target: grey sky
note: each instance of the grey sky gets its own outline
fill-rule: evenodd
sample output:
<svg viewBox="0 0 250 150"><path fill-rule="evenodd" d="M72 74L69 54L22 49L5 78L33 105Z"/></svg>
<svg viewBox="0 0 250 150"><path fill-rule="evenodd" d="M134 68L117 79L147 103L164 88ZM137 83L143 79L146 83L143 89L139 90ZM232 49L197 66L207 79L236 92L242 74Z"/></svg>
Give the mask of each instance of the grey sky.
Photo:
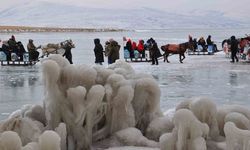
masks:
<svg viewBox="0 0 250 150"><path fill-rule="evenodd" d="M179 13L193 13L194 11L195 10L200 13L204 10L209 11L207 10L214 11L219 11L225 13L226 16L243 19L245 18L248 19L249 8L250 4L250 0L194 0L0 0L0 10L7 7L14 5L14 4L17 5L26 1L43 1L63 3L80 6L103 8L114 8L112 7L119 8L134 8L147 7L166 10L166 11L170 12Z"/></svg>

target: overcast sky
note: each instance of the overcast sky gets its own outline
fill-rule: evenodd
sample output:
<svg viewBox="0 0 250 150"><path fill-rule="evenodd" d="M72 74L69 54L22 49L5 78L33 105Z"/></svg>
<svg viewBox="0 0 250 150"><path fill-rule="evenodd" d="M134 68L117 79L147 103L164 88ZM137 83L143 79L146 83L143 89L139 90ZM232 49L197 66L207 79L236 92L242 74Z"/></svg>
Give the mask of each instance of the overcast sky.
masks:
<svg viewBox="0 0 250 150"><path fill-rule="evenodd" d="M248 20L248 17L250 4L250 0L195 0L35 0L38 1L44 1L62 3L80 6L92 7L103 8L134 8L147 7L159 9L163 9L169 12L180 13L192 12L194 10L204 10L219 11L224 13L228 16L230 17L234 17L244 19L246 16ZM25 1L36 1L34 0L0 0L0 9L2 9L10 6L14 4L17 5L24 2Z"/></svg>

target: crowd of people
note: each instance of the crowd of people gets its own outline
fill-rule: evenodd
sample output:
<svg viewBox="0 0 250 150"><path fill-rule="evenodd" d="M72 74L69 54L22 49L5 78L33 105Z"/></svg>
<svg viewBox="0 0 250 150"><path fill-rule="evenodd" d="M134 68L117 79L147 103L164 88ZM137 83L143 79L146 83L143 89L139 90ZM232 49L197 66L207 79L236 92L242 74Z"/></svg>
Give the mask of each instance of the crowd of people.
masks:
<svg viewBox="0 0 250 150"><path fill-rule="evenodd" d="M126 43L124 47L124 51L125 49L128 53L128 58L130 58L131 59L141 57L139 58L144 58L146 57L145 50L149 50L149 54L152 61L152 65L158 65L158 58L163 55L161 54L156 41L152 38L149 38L145 44L144 40L140 40L139 39L138 44L130 39L125 39ZM95 63L98 64L102 65L102 64L104 61L104 54L107 58L108 62L108 64L112 64L113 63L118 59L121 57L119 55L121 46L118 43L118 42L112 39L109 40L105 42L105 44L104 49L100 42L100 39L97 38L93 40L95 45L94 49L95 59Z"/></svg>
<svg viewBox="0 0 250 150"><path fill-rule="evenodd" d="M152 63L152 65L159 65L158 58L162 56L162 55L159 49L156 41L152 38L149 39L145 42L141 39L138 40L138 44L130 39L123 38L123 41L127 41L124 47L124 58L127 59L131 59L132 62L134 58L135 59L149 57ZM100 39L94 39L95 46L94 50L95 56L95 63L103 65L102 64L104 61L104 55L108 57L108 64L111 64L115 62L115 60L119 59L119 54L120 46L117 41L115 41L112 39L106 42L105 45L105 51L100 43ZM206 40L202 37L197 41L196 37L193 39L190 35L189 38L189 42L192 42L194 47L194 51L205 51L213 53L218 51L217 46L212 40L212 36L210 35L209 34ZM235 36L232 36L230 40L230 41L231 57L232 58L231 62L238 62L239 60L236 54L239 50L239 43ZM149 50L149 56L146 56L145 50Z"/></svg>
<svg viewBox="0 0 250 150"><path fill-rule="evenodd" d="M148 39L145 43L141 38L138 42L138 44L130 39L126 39L124 36L123 41L127 42L124 46L124 51L128 53L128 56L123 56L131 59L138 58L144 58L149 57L153 65L159 65L158 58L162 56L162 55L159 49L156 41L152 38ZM26 53L29 57L29 61L37 61L39 57L39 52L36 50L42 47L40 46L35 46L32 39L29 39L27 46L27 52L25 49L21 41L16 41L15 35L12 35L9 40L5 41L0 41L0 51L4 52L6 56L6 60L9 61L15 59L20 61L24 61L24 54ZM105 42L105 46L103 47L99 38L94 39L94 45L95 63L102 65L104 61L104 56L106 56L108 64L113 64L116 60L120 58L120 49L121 47L118 42L113 39L111 39ZM189 42L193 42L194 50L197 51L203 51L214 52L218 51L216 44L212 40L210 34L206 40L202 37L198 40L189 36ZM230 45L232 62L239 61L237 54L239 47L239 39L238 41L234 35L228 40L227 40L226 44ZM67 58L71 64L73 64L72 59L71 47L69 50L65 47L65 53L62 55ZM150 52L148 57L145 52L147 50Z"/></svg>

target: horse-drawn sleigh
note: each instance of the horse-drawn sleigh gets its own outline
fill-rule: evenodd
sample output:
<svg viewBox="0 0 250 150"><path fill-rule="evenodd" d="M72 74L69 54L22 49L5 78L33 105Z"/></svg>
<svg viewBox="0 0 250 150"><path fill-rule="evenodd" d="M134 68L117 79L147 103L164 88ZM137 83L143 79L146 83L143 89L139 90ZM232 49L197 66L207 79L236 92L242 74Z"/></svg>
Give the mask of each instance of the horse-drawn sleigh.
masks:
<svg viewBox="0 0 250 150"><path fill-rule="evenodd" d="M180 63L183 63L183 61L185 58L185 54L186 50L192 50L194 49L193 44L192 42L184 42L186 43L176 44L169 44L161 46L161 50L164 52L162 56L163 56L164 61L165 63L165 61L169 63L168 57L174 54L179 54L179 59ZM135 56L131 58L130 56L131 56L130 52L125 48L124 49L124 58L126 61L139 62L150 62L151 60L151 55L150 46L149 44L145 50L144 49L144 54L139 52L136 50L133 51L134 55Z"/></svg>
<svg viewBox="0 0 250 150"><path fill-rule="evenodd" d="M45 45L38 46L35 50L38 54L36 58L32 57L32 53L25 52L21 54L23 55L18 55L15 53L14 52L10 53L10 56L6 55L6 53L2 51L0 51L0 62L2 66L29 66L34 65L42 58L49 55L50 54L56 54L65 55L65 52L67 48L74 48L75 46L72 40L65 40L65 41L55 44L50 43ZM42 53L40 57L38 56L39 54L38 49L42 49Z"/></svg>
<svg viewBox="0 0 250 150"><path fill-rule="evenodd" d="M14 53L11 53L11 59L9 60L7 59L7 55L2 51L0 51L0 60L1 66L30 66L36 64L36 61L33 61L29 60L29 53L25 52L25 54L24 52L21 60L19 56Z"/></svg>

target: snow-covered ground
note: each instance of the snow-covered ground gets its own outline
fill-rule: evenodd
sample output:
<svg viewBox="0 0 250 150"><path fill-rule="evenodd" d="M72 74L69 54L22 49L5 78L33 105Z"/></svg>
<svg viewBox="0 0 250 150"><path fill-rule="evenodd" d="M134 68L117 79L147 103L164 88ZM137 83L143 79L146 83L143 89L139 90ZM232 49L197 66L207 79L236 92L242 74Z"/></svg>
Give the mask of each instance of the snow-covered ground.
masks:
<svg viewBox="0 0 250 150"><path fill-rule="evenodd" d="M201 10L197 9L183 13L182 10L170 11L167 9L159 9L141 6L135 7L132 2L130 6L126 5L124 8L110 7L101 6L97 4L96 7L78 6L67 3L57 3L32 0L26 0L21 3L17 1L7 7L0 9L0 15L1 25L37 26L64 27L77 27L100 28L109 28L132 29L156 29L179 28L221 28L244 27L248 27L250 23L243 19L239 20L228 16L224 12L208 10Z"/></svg>
<svg viewBox="0 0 250 150"><path fill-rule="evenodd" d="M158 82L161 89L161 107L163 111L165 111L176 106L178 102L193 96L207 96L213 99L218 105L229 104L239 104L249 106L250 70L250 65L246 63L241 62L233 64L229 63L229 59L225 58L224 54L218 54L211 56L187 56L183 65L179 63L177 54L169 57L170 64L163 63L163 60L159 60L159 66L153 66L146 62L140 63L130 63L133 68L137 71L152 74ZM93 40L94 38L99 37L103 43L110 38L117 39L122 46L122 37L124 36L133 37L133 39L146 39L151 37L154 37L159 44L159 46L168 43L179 43L184 41L189 32L197 36L211 34L214 40L220 41L219 40L227 37L232 34L239 36L248 31L236 30L231 29L230 31L223 31L211 30L207 31L201 30L180 30L136 32L89 33L24 33L16 34L16 39L23 41L24 45L26 45L29 38L33 38L36 45L52 42L56 43L64 40L70 38L75 42L76 48L72 50L73 56L73 62L76 64L83 64L94 65ZM19 108L25 104L41 104L43 99L43 85L41 73L41 66L38 64L31 67L16 67L0 66L0 119L3 119L8 114ZM3 34L0 38L2 39L6 39L12 35L10 34ZM106 60L104 67L107 67L107 61ZM121 58L124 56L121 50ZM220 48L219 42L218 47Z"/></svg>

